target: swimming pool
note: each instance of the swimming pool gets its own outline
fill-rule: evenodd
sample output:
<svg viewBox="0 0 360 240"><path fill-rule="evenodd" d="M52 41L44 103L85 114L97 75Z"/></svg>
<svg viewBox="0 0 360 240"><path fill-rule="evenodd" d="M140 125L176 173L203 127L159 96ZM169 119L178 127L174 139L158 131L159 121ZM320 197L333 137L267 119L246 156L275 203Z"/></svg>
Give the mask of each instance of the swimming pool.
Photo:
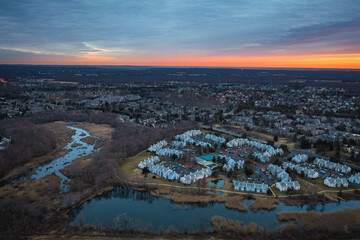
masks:
<svg viewBox="0 0 360 240"><path fill-rule="evenodd" d="M198 157L200 158L207 161L212 161L214 157L214 155L210 154L206 155L205 155Z"/></svg>

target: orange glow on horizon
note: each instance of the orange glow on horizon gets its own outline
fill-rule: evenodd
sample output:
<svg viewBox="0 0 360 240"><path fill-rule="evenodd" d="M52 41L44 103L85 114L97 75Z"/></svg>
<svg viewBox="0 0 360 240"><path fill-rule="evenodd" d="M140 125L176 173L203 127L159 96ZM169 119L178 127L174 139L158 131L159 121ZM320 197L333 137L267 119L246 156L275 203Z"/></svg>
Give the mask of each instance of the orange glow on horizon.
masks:
<svg viewBox="0 0 360 240"><path fill-rule="evenodd" d="M213 56L205 57L201 56L185 57L162 57L130 58L120 58L101 56L81 56L71 59L59 59L55 58L43 59L36 59L18 60L11 62L2 62L5 64L37 64L60 65L112 65L167 66L177 66L222 67L251 67L290 68L328 68L351 69L360 69L360 54L323 54L321 55L276 55L254 56Z"/></svg>

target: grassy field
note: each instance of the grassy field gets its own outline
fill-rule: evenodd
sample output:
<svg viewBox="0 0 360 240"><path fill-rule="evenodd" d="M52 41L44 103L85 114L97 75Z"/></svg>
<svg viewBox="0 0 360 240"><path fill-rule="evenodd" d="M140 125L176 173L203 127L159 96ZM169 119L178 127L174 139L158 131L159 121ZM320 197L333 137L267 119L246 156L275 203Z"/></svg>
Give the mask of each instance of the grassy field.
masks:
<svg viewBox="0 0 360 240"><path fill-rule="evenodd" d="M137 165L142 161L152 156L154 156L153 154L145 150L135 156L130 158L125 159L119 167L119 171L123 173L133 175L133 174L138 175L140 176L141 172L141 170L137 168Z"/></svg>

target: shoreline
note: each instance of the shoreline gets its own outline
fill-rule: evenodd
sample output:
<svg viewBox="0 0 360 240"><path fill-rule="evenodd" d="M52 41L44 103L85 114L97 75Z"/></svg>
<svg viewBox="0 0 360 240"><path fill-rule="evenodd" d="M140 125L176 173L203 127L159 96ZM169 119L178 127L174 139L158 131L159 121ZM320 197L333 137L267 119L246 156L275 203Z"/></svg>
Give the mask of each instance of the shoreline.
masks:
<svg viewBox="0 0 360 240"><path fill-rule="evenodd" d="M264 197L254 196L250 194L244 195L231 195L233 194L224 195L220 198L217 194L212 195L208 194L183 194L176 192L171 192L171 189L163 190L165 189L159 189L143 186L142 187L116 183L114 185L105 187L94 193L80 200L80 201L73 205L61 210L62 213L69 214L72 209L74 209L91 200L113 190L118 187L129 188L136 191L145 192L149 191L152 196L169 200L175 203L193 204L200 203L211 203L216 202L225 204L226 208L237 210L241 212L246 212L249 210L247 206L241 203L243 200L248 199L254 200L249 207L252 212L267 210L275 210L281 201L286 206L296 206L317 205L338 202L340 201L332 201L324 196L322 196L321 200L315 201L311 201L308 199L300 199L307 196L284 197L281 199L270 196ZM360 191L357 193L349 194L349 196L344 195L343 201L347 202L348 201L355 200L360 201Z"/></svg>
<svg viewBox="0 0 360 240"><path fill-rule="evenodd" d="M261 232L274 233L278 233L278 231L288 231L293 232L295 228L301 231L302 224L301 226L302 219L306 219L306 221L310 221L310 219L315 219L323 221L329 221L329 224L333 224L340 221L327 219L328 216L343 216L343 212L349 212L353 211L358 212L360 211L360 207L352 209L346 208L338 210L334 212L317 212L313 211L305 212L296 211L284 212L278 212L275 217L276 220L282 223L281 225L268 229L259 225L258 223L251 222L245 224L239 220L231 220L233 219L214 215L211 219L211 229L190 231L184 230L184 231L174 228L159 232L148 229L137 228L133 229L125 229L117 227L107 226L100 226L89 224L83 225L73 224L72 222L67 226L83 233L88 229L101 232L109 231L113 231L112 233L124 234L127 233L134 237L138 237L142 233L147 232L153 234L155 237L168 231L172 233L176 233L176 236L180 236L184 234L188 236L191 236L199 234L205 234L204 238L216 235L216 234L226 230L226 231L246 233L252 232L252 230L257 229ZM117 187L127 187L137 191L149 191L152 196L171 200L170 196L163 192L160 192L155 189L149 189L142 187L133 188L130 186L125 186L115 185L107 189L103 189L85 199L79 202L77 206L67 209L67 212L76 207L98 196L103 194L107 191L111 191ZM254 212L259 211L264 211L260 208L256 209L256 206L251 207L251 203L249 207L245 212L249 209ZM271 211L275 209L279 201L275 202L272 202L272 206L266 211ZM190 201L179 201L183 203L197 203L190 199ZM314 228L309 228L307 223L306 227L308 231L314 231ZM196 201L199 203L208 202L206 198L204 201ZM318 229L326 233L327 229ZM239 226L238 230L234 229L233 226ZM351 227L352 232L356 230L356 228ZM213 220L219 218L215 224ZM226 204L225 199L222 203ZM256 199L252 203L258 200Z"/></svg>

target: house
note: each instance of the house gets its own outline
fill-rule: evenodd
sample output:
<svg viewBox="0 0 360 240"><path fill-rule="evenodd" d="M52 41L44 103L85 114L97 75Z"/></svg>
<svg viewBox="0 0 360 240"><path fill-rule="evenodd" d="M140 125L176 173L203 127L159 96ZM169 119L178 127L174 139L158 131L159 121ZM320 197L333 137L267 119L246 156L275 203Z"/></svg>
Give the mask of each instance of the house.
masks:
<svg viewBox="0 0 360 240"><path fill-rule="evenodd" d="M277 182L276 184L276 188L280 191L287 191L288 189L288 187L286 183L282 182Z"/></svg>
<svg viewBox="0 0 360 240"><path fill-rule="evenodd" d="M336 180L333 178L325 178L324 181L324 185L328 186L329 187L336 187Z"/></svg>
<svg viewBox="0 0 360 240"><path fill-rule="evenodd" d="M283 182L286 182L291 181L291 177L290 179L288 172L287 174L283 169L276 165L270 164L269 164L267 168L267 169L271 174L272 175L279 179Z"/></svg>
<svg viewBox="0 0 360 240"><path fill-rule="evenodd" d="M348 178L348 182L356 184L360 184L360 174L359 172L353 175L349 177L351 178Z"/></svg>
<svg viewBox="0 0 360 240"><path fill-rule="evenodd" d="M212 147L212 145L210 143L201 141L194 141L196 145L196 146L200 146L204 148L207 147Z"/></svg>
<svg viewBox="0 0 360 240"><path fill-rule="evenodd" d="M180 182L184 184L190 184L199 180L205 178L209 177L212 173L212 170L209 168L203 168L203 169L195 171L196 172L191 172L188 174L187 174L180 178Z"/></svg>
<svg viewBox="0 0 360 240"><path fill-rule="evenodd" d="M184 176L180 178L180 182L184 184L191 184L191 177L189 175L185 175L187 176Z"/></svg>
<svg viewBox="0 0 360 240"><path fill-rule="evenodd" d="M266 155L258 152L254 152L256 153L253 153L253 156L261 162L264 163L269 162L269 157Z"/></svg>
<svg viewBox="0 0 360 240"><path fill-rule="evenodd" d="M220 157L224 157L226 161L226 164L223 165L223 170L227 172L229 172L231 170L239 169L243 168L244 164L244 161L240 160L236 160L230 157L224 155L220 155Z"/></svg>
<svg viewBox="0 0 360 240"><path fill-rule="evenodd" d="M159 164L154 164L149 167L149 171L152 173L162 177L166 179L172 180L176 180L180 179L180 174L178 173L174 170L166 166L166 162L163 162Z"/></svg>
<svg viewBox="0 0 360 240"><path fill-rule="evenodd" d="M159 162L160 162L160 158L156 156L152 157L151 157L143 161L138 164L138 168L143 169L146 167L150 167L150 166Z"/></svg>
<svg viewBox="0 0 360 240"><path fill-rule="evenodd" d="M163 140L159 142L150 146L148 149L148 151L153 152L155 152L159 150L167 145L167 142L164 140Z"/></svg>
<svg viewBox="0 0 360 240"><path fill-rule="evenodd" d="M253 192L255 192L255 187L254 183L248 182L246 185L246 191Z"/></svg>
<svg viewBox="0 0 360 240"><path fill-rule="evenodd" d="M324 167L326 162L328 162L326 160L318 158L316 158L313 162L313 164L317 165L321 167Z"/></svg>
<svg viewBox="0 0 360 240"><path fill-rule="evenodd" d="M338 178L337 177L336 182L337 187L342 187L340 186L347 187L348 187L348 182L346 178Z"/></svg>
<svg viewBox="0 0 360 240"><path fill-rule="evenodd" d="M233 180L234 190L241 191L247 191L251 192L264 193L266 194L268 189L268 185L267 184L259 183L245 182L237 180Z"/></svg>
<svg viewBox="0 0 360 240"><path fill-rule="evenodd" d="M266 194L268 190L268 185L266 184L261 184L261 188L260 192Z"/></svg>
<svg viewBox="0 0 360 240"><path fill-rule="evenodd" d="M312 169L305 169L304 172L305 176L310 178L314 179L319 177L319 173Z"/></svg>
<svg viewBox="0 0 360 240"><path fill-rule="evenodd" d="M238 181L233 180L233 182L234 190L235 190L239 191L240 189L240 182Z"/></svg>
<svg viewBox="0 0 360 240"><path fill-rule="evenodd" d="M287 182L291 181L291 177L290 179L289 174L284 171L281 171L277 176L277 178L281 179L282 182Z"/></svg>
<svg viewBox="0 0 360 240"><path fill-rule="evenodd" d="M178 135L175 136L175 137L176 140L180 140L185 141L183 140L188 139L195 136L201 135L201 131L199 130L190 130L182 134Z"/></svg>
<svg viewBox="0 0 360 240"><path fill-rule="evenodd" d="M337 163L332 162L327 160L316 158L313 163L318 166L327 168L333 170L338 171L336 172L341 172L346 174L351 172L351 168L349 166Z"/></svg>
<svg viewBox="0 0 360 240"><path fill-rule="evenodd" d="M335 170L336 165L337 164L329 161L328 160L325 164L325 167L332 170Z"/></svg>
<svg viewBox="0 0 360 240"><path fill-rule="evenodd" d="M234 139L228 142L226 145L231 148L232 147L244 146L245 145L251 147L253 147L261 151L264 151L263 155L267 157L270 157L279 154L283 154L283 150L280 148L275 149L274 147L260 142L246 139L242 138L236 138L238 139Z"/></svg>
<svg viewBox="0 0 360 240"><path fill-rule="evenodd" d="M296 191L300 190L300 185L298 181L292 181L291 183L290 181L292 189Z"/></svg>
<svg viewBox="0 0 360 240"><path fill-rule="evenodd" d="M294 169L296 165L293 164L289 162L285 161L284 161L282 165L282 168L286 170L287 169L293 170Z"/></svg>
<svg viewBox="0 0 360 240"><path fill-rule="evenodd" d="M156 153L157 155L162 156L166 156L170 157L174 155L178 158L181 158L183 156L183 152L179 150L175 149L166 148L162 148L156 151Z"/></svg>
<svg viewBox="0 0 360 240"><path fill-rule="evenodd" d="M255 189L257 193L260 193L262 190L262 184L257 183L253 184L255 185Z"/></svg>
<svg viewBox="0 0 360 240"><path fill-rule="evenodd" d="M275 186L276 186L277 189L279 189L279 191L286 191L292 189L296 191L300 190L300 185L298 181L290 181L288 182L277 182Z"/></svg>
<svg viewBox="0 0 360 240"><path fill-rule="evenodd" d="M205 137L205 138L221 144L226 142L226 139L222 138L212 134L207 134Z"/></svg>
<svg viewBox="0 0 360 240"><path fill-rule="evenodd" d="M329 178L325 178L324 183L326 186L331 187L348 187L348 182L346 178L333 178L327 177Z"/></svg>
<svg viewBox="0 0 360 240"><path fill-rule="evenodd" d="M172 141L171 145L176 148L185 148L186 146L186 142L180 141Z"/></svg>
<svg viewBox="0 0 360 240"><path fill-rule="evenodd" d="M297 162L295 163L300 163L304 162L308 160L308 156L305 154L297 154L299 155L295 155L292 159L292 161Z"/></svg>
<svg viewBox="0 0 360 240"><path fill-rule="evenodd" d="M2 137L0 141L0 151L6 150L10 144L11 140L11 138L8 138Z"/></svg>
<svg viewBox="0 0 360 240"><path fill-rule="evenodd" d="M290 164L284 164L283 162L283 166L287 166L288 168L293 169L299 174L303 174L302 173L307 177L315 179L315 178L319 177L319 173L312 169L309 169L298 165Z"/></svg>
<svg viewBox="0 0 360 240"><path fill-rule="evenodd" d="M240 184L240 190L242 191L246 191L246 183L244 182L240 182L239 186Z"/></svg>

